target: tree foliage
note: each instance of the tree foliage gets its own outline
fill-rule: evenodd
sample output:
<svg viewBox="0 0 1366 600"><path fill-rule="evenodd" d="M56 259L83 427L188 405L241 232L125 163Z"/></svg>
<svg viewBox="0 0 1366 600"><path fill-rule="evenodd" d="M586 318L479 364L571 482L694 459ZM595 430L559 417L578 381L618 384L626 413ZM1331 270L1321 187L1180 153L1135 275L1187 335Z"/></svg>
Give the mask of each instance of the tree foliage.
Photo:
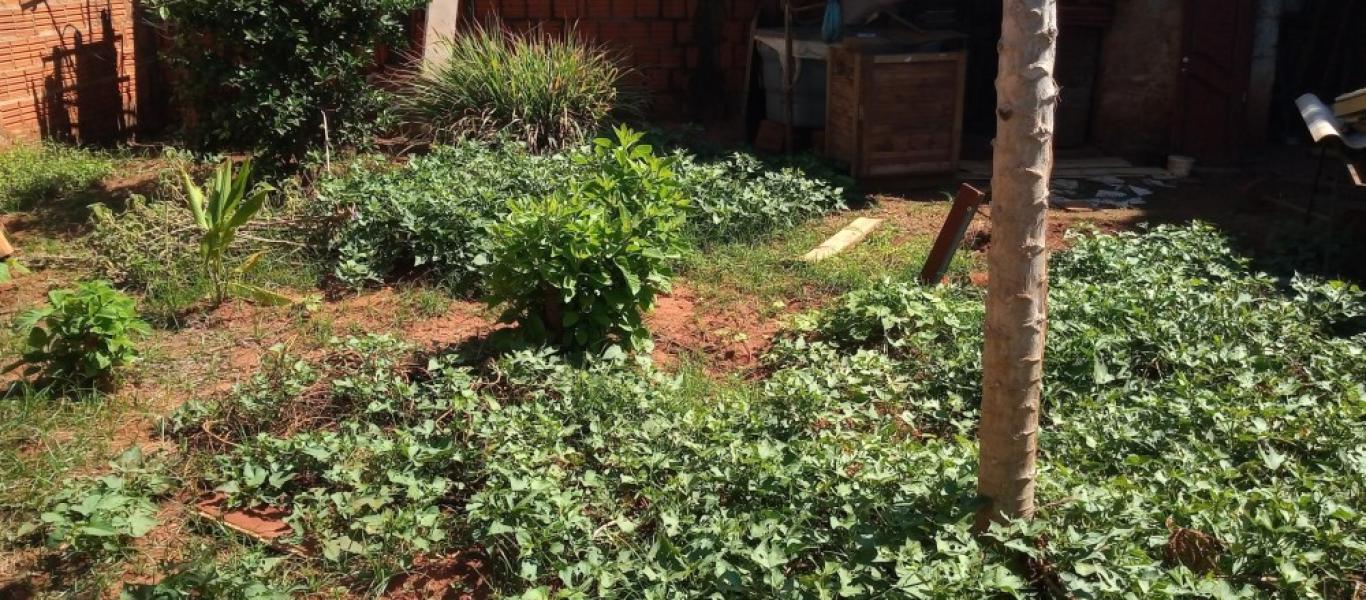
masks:
<svg viewBox="0 0 1366 600"><path fill-rule="evenodd" d="M386 119L388 96L369 83L366 75L377 66L377 47L401 48L405 43L403 22L408 12L426 5L423 0L284 0L151 0L150 5L168 27L173 43L173 63L177 68L177 90L190 113L187 125L193 142L205 149L261 149L267 158L277 162L297 159L324 141L324 122L333 144L364 143Z"/></svg>

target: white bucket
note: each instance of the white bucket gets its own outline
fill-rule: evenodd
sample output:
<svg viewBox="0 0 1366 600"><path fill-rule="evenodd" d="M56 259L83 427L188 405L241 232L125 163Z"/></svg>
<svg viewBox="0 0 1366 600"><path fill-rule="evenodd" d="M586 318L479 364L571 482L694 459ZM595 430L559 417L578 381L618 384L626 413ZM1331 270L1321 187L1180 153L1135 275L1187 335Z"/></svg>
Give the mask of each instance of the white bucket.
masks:
<svg viewBox="0 0 1366 600"><path fill-rule="evenodd" d="M1169 155L1167 165L1167 169L1173 176L1181 178L1190 176L1193 170L1195 160L1193 157L1180 155Z"/></svg>

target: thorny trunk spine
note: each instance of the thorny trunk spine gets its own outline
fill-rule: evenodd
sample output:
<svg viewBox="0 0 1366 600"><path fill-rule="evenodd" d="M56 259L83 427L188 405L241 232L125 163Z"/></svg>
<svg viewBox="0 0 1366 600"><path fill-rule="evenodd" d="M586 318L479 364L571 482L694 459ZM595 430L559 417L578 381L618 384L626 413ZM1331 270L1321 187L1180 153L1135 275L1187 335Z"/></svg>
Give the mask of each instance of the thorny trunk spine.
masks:
<svg viewBox="0 0 1366 600"><path fill-rule="evenodd" d="M1047 274L1046 222L1049 181L1053 165L1052 140L1058 89L1053 77L1057 32L1057 0L1004 0L997 82L997 129L994 149L991 208L992 242L988 251L988 285L983 366L983 394L979 434L980 454L978 491L985 501L977 516L978 531L1007 518L1033 518L1036 458L1046 320Z"/></svg>

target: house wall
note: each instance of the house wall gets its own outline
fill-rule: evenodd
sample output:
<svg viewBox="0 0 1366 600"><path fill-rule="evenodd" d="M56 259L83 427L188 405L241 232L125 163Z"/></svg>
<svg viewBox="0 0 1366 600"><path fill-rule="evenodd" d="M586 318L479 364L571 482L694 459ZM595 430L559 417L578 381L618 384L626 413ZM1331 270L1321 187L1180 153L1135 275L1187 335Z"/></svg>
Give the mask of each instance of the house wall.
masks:
<svg viewBox="0 0 1366 600"><path fill-rule="evenodd" d="M82 142L110 140L129 131L136 121L134 0L16 0L0 3L0 133L12 139L54 138Z"/></svg>
<svg viewBox="0 0 1366 600"><path fill-rule="evenodd" d="M1101 54L1094 101L1094 115L1091 130L1094 141L1105 151L1147 161L1159 160L1170 148L1179 96L1183 4L1181 0L1125 0L1114 3L1115 15L1101 40Z"/></svg>
<svg viewBox="0 0 1366 600"><path fill-rule="evenodd" d="M483 23L496 16L510 29L525 30L537 26L550 33L560 33L572 25L582 37L602 43L621 54L633 71L632 79L651 94L651 114L664 118L719 119L737 112L749 50L749 21L763 2L774 4L773 0L471 0L473 18Z"/></svg>

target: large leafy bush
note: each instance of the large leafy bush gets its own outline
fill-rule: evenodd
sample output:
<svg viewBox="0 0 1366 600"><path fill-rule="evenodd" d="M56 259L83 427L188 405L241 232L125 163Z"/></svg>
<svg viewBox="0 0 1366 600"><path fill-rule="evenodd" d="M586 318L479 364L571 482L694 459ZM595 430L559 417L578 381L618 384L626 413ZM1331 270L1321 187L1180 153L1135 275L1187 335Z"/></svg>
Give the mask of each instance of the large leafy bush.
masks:
<svg viewBox="0 0 1366 600"><path fill-rule="evenodd" d="M293 0L154 0L150 5L165 22L172 39L172 61L178 69L176 89L191 112L187 123L192 138L200 147L261 149L272 163L296 159L329 137L333 144L365 143L383 122L390 99L367 81L367 73L377 66L376 50L382 45L399 49L405 42L403 25L408 13L427 4L421 0Z"/></svg>
<svg viewBox="0 0 1366 600"><path fill-rule="evenodd" d="M474 24L453 38L432 41L449 54L443 61L414 70L400 100L406 123L429 139L448 142L468 136L485 139L513 138L535 151L555 150L580 144L598 132L611 113L634 108L620 89L625 72L605 48L595 45L573 31L552 35L537 29L523 33L510 32L496 22L485 25Z"/></svg>
<svg viewBox="0 0 1366 600"><path fill-rule="evenodd" d="M623 127L615 130L616 140L597 139L591 154L577 156L586 169L566 190L543 198L514 201L507 217L491 227L491 261L486 285L489 303L506 307L503 319L518 322L535 337L576 350L619 352L644 346L650 337L642 322L642 315L652 307L657 294L670 288L671 262L678 258L687 201L678 185L669 160L655 156L651 147L639 143L641 135Z"/></svg>
<svg viewBox="0 0 1366 600"><path fill-rule="evenodd" d="M54 290L48 293L49 305L22 313L15 319L15 329L26 338L20 361L10 368L25 365L26 374L40 374L55 382L74 385L103 382L118 368L132 362L137 356L135 338L151 330L138 316L135 301L103 281L80 283L75 289Z"/></svg>

